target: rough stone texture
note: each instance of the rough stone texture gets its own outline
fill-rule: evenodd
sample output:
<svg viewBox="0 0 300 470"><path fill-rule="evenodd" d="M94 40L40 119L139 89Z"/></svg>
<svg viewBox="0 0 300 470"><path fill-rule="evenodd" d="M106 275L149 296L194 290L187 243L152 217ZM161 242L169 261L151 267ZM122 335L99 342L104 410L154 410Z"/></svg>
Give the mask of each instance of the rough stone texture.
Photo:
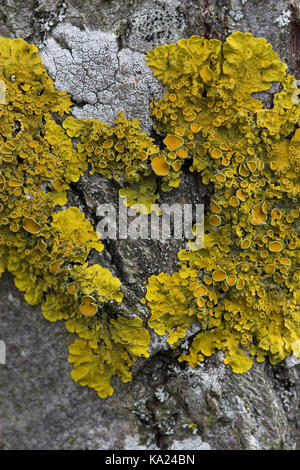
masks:
<svg viewBox="0 0 300 470"><path fill-rule="evenodd" d="M0 282L0 339L5 340L7 351L7 365L0 365L0 449L225 449L300 449L299 379L300 371L299 361L290 358L280 365L256 364L245 374L233 374L222 362L221 352L194 370L176 361L180 351L170 350L164 339L151 332L151 358L138 361L133 368L134 380L126 385L114 379L115 393L111 398L100 400L94 391L80 386L71 380L67 348L74 338L64 330L63 323L52 324L43 318L39 307L29 307L16 289L11 278L5 274ZM299 56L300 44L300 8L298 0L223 0L144 0L67 0L27 0L0 0L0 34L6 37L21 37L38 45L45 64L57 87L70 93L75 104L72 112L77 117L97 118L111 124L119 111L125 111L128 116L140 118L144 130L155 137L148 113L150 95L158 96L162 89L145 65L144 54L150 48L196 34L223 39L235 30L248 31L268 39L290 71L300 78ZM167 244L146 240L136 241L105 241L105 250L100 254L93 253L88 261L106 266L122 280L125 301L118 307L120 313L130 316L134 312L147 319L149 312L138 300L145 294L143 283L152 273L176 271L176 256L183 242L174 240ZM96 208L99 203L112 201L118 206L118 185L98 175L84 176L68 194L68 204L80 206L95 227L97 223ZM196 176L186 173L180 188L170 194L163 194L162 202L208 202L211 189L202 187ZM186 340L181 346L181 351L188 347ZM196 333L196 329L190 329L189 337ZM262 97L268 106L269 96Z"/></svg>

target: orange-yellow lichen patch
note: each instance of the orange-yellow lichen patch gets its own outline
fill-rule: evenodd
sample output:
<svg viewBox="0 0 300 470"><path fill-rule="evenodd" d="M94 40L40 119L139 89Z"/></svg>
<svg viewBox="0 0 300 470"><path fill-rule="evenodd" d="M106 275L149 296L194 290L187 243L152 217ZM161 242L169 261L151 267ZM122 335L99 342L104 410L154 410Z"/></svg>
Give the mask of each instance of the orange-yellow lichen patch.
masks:
<svg viewBox="0 0 300 470"><path fill-rule="evenodd" d="M172 167L175 171L179 171L181 167L181 163L180 161L176 161L172 163Z"/></svg>
<svg viewBox="0 0 300 470"><path fill-rule="evenodd" d="M266 201L262 204L261 208L263 213L266 214L267 214L267 213L270 208L270 203Z"/></svg>
<svg viewBox="0 0 300 470"><path fill-rule="evenodd" d="M191 124L191 129L193 133L198 133L200 130L201 128L202 127L197 124L193 124L195 123Z"/></svg>
<svg viewBox="0 0 300 470"><path fill-rule="evenodd" d="M179 158L186 158L188 157L188 153L186 149L184 148L180 148L176 150L176 154L177 154Z"/></svg>
<svg viewBox="0 0 300 470"><path fill-rule="evenodd" d="M113 144L113 140L111 139L107 139L109 140L104 141L103 146L104 149L109 149L111 148ZM93 150L92 148L91 151Z"/></svg>
<svg viewBox="0 0 300 470"><path fill-rule="evenodd" d="M37 243L37 246L40 251L43 252L46 250L47 246L47 245L43 239L39 239Z"/></svg>
<svg viewBox="0 0 300 470"><path fill-rule="evenodd" d="M243 289L245 284L244 280L242 278L238 278L237 282L236 283L236 288L239 290Z"/></svg>
<svg viewBox="0 0 300 470"><path fill-rule="evenodd" d="M221 219L218 215L214 214L209 217L209 221L211 225L216 227L220 225L221 223Z"/></svg>
<svg viewBox="0 0 300 470"><path fill-rule="evenodd" d="M236 191L236 196L240 201L244 202L246 199L246 198L242 190L240 189Z"/></svg>
<svg viewBox="0 0 300 470"><path fill-rule="evenodd" d="M272 275L275 273L275 267L271 265L266 265L265 270L266 273Z"/></svg>
<svg viewBox="0 0 300 470"><path fill-rule="evenodd" d="M225 182L226 180L226 176L222 173L218 173L216 176L216 181L220 182L221 183Z"/></svg>
<svg viewBox="0 0 300 470"><path fill-rule="evenodd" d="M280 263L286 266L290 266L291 264L291 260L288 258L282 258L278 261L280 261Z"/></svg>
<svg viewBox="0 0 300 470"><path fill-rule="evenodd" d="M215 270L212 275L212 279L217 282L220 282L225 280L226 278L226 272L222 270L218 269L219 270Z"/></svg>
<svg viewBox="0 0 300 470"><path fill-rule="evenodd" d="M262 207L260 204L255 206L254 206L252 210L252 215L250 221L251 224L254 225L264 224L266 221L267 217L265 213L263 212Z"/></svg>
<svg viewBox="0 0 300 470"><path fill-rule="evenodd" d="M194 295L197 297L202 296L207 294L207 290L204 285L203 287L202 285L200 286L196 289L194 291Z"/></svg>
<svg viewBox="0 0 300 470"><path fill-rule="evenodd" d="M70 293L71 295L75 295L76 291L76 287L74 282L70 282L72 283L69 283L67 289L69 294Z"/></svg>
<svg viewBox="0 0 300 470"><path fill-rule="evenodd" d="M269 250L272 252L278 252L282 251L282 243L279 241L272 241L269 245Z"/></svg>
<svg viewBox="0 0 300 470"><path fill-rule="evenodd" d="M240 175L244 177L248 177L249 176L249 172L245 164L241 164L239 167L238 171Z"/></svg>
<svg viewBox="0 0 300 470"><path fill-rule="evenodd" d="M205 304L204 298L203 300L201 297L197 299L197 304L199 308L202 308Z"/></svg>
<svg viewBox="0 0 300 470"><path fill-rule="evenodd" d="M85 316L92 316L96 314L98 310L98 308L95 302L96 302L94 298L89 296L84 296L80 305L80 312Z"/></svg>
<svg viewBox="0 0 300 470"><path fill-rule="evenodd" d="M232 207L238 207L240 202L239 203L239 199L235 196L231 196L231 197L229 202Z"/></svg>
<svg viewBox="0 0 300 470"><path fill-rule="evenodd" d="M256 168L257 170L257 166L256 162L252 161L248 161L247 164L248 167L251 172L255 172Z"/></svg>
<svg viewBox="0 0 300 470"><path fill-rule="evenodd" d="M210 154L212 158L217 159L221 158L222 154L222 152L217 148L215 148L210 150Z"/></svg>
<svg viewBox="0 0 300 470"><path fill-rule="evenodd" d="M213 200L211 200L210 206L210 210L215 213L221 213L221 207Z"/></svg>
<svg viewBox="0 0 300 470"><path fill-rule="evenodd" d="M60 268L64 262L64 260L60 259L55 261L50 264L50 270L52 274L57 275L59 273L60 269Z"/></svg>
<svg viewBox="0 0 300 470"><path fill-rule="evenodd" d="M211 277L207 276L204 276L204 281L207 285L211 285L212 284L212 280Z"/></svg>
<svg viewBox="0 0 300 470"><path fill-rule="evenodd" d="M242 249L248 249L250 247L251 243L252 242L248 239L245 239L241 241L241 245L240 245Z"/></svg>
<svg viewBox="0 0 300 470"><path fill-rule="evenodd" d="M19 187L23 185L23 181L18 179L14 179L14 178L9 181L9 186L12 187Z"/></svg>
<svg viewBox="0 0 300 470"><path fill-rule="evenodd" d="M23 228L28 232L32 234L36 234L40 233L41 229L41 225L32 218L26 218L28 217L24 218Z"/></svg>
<svg viewBox="0 0 300 470"><path fill-rule="evenodd" d="M18 232L20 227L19 228L19 224L15 223L14 223L10 225L10 230L13 232Z"/></svg>
<svg viewBox="0 0 300 470"><path fill-rule="evenodd" d="M168 174L169 172L169 165L168 165L164 156L158 156L154 158L153 158L152 162L151 162L153 170L156 174L160 176L164 176Z"/></svg>
<svg viewBox="0 0 300 470"><path fill-rule="evenodd" d="M277 220L279 220L280 219L282 215L280 211L281 210L275 209L274 208L271 212L271 217Z"/></svg>
<svg viewBox="0 0 300 470"><path fill-rule="evenodd" d="M184 144L184 140L180 137L175 135L168 135L163 141L163 142L171 152L177 149Z"/></svg>
<svg viewBox="0 0 300 470"><path fill-rule="evenodd" d="M140 320L113 319L105 312L99 321L94 313L100 308L106 308L107 302L121 302L120 282L107 270L97 265L87 266L86 261L91 249L102 250L103 246L93 227L78 208L58 209L67 202L67 192L71 182L75 183L89 167L111 177L130 175L134 181L151 173L148 157L157 154L159 150L152 140L141 132L137 120L129 121L120 113L114 128L95 120L77 120L65 114L70 112L71 100L65 92L56 90L37 53L37 48L20 39L0 39L0 78L5 84L8 101L0 106L0 210L1 214L0 259L0 277L4 269L8 269L15 277L15 285L25 293L25 300L32 305L41 303L44 316L51 321L67 319L67 328L88 341L85 347L73 345L71 361L75 364L74 379L97 389L100 396L108 396L113 390L110 384L111 377L117 373L125 382L130 378L130 368L132 361L141 355L147 355L149 337ZM101 350L102 363L98 358L96 369L92 359ZM135 337L139 337L139 345L133 344ZM108 363L103 356L111 358Z"/></svg>
<svg viewBox="0 0 300 470"><path fill-rule="evenodd" d="M148 157L147 152L143 151L139 151L141 152L138 152L138 157L143 161L145 161L147 158ZM118 151L120 151L119 149Z"/></svg>
<svg viewBox="0 0 300 470"><path fill-rule="evenodd" d="M52 184L54 189L58 191L62 191L62 190L66 189L66 186L63 181L59 179L54 179L56 180L53 180Z"/></svg>
<svg viewBox="0 0 300 470"><path fill-rule="evenodd" d="M235 285L236 281L236 276L234 275L227 275L226 280L227 283L229 287L231 287Z"/></svg>
<svg viewBox="0 0 300 470"><path fill-rule="evenodd" d="M197 115L195 112L191 112L193 113L187 114L184 116L185 121L189 121L187 122L194 121L196 119Z"/></svg>
<svg viewBox="0 0 300 470"><path fill-rule="evenodd" d="M205 225L204 247L197 251L181 251L179 255L180 265L179 278L186 280L189 276L203 279L208 291L207 302L201 297L192 300L202 306L195 318L203 329L194 339L188 353L179 357L194 367L205 357L212 355L215 349L223 349L226 355L225 363L238 373L248 370L253 365L248 353L262 361L267 357L274 363L290 354L292 338L299 337L299 325L295 321L295 305L292 294L295 284L291 268L297 262L293 253L297 246L291 209L295 204L300 188L295 184L297 172L295 156L300 134L297 128L300 116L300 104L295 104L291 98L296 87L295 78L286 75L286 69L265 39L256 39L250 33L235 32L223 44L195 36L171 45L161 46L148 53L147 60L156 76L163 81L167 89L165 95L152 105L153 116L161 110L161 115L155 122L156 131L162 136L172 133L171 114L176 116L176 128L185 130L181 135L193 161L190 170L200 173L203 183L214 185L214 193L207 218L209 223ZM165 321L170 331L174 331L182 324L176 314L159 315L159 308L154 299L155 280L151 279L149 289L153 295L150 307L161 332ZM254 98L253 92L267 90L275 79L281 83L283 90L275 95L273 109L263 108L260 101ZM280 316L283 305L293 327L287 328ZM189 289L198 289L193 280L192 287L181 286L180 294L187 298ZM161 292L170 290L169 281L161 276ZM190 115L198 117L189 128L185 118ZM176 107L170 106L169 91L176 96ZM271 249L282 243L281 258ZM216 280L217 270L229 275ZM279 289L283 296L281 306L277 306ZM188 319L183 310L180 318ZM191 82L196 91L195 95L191 91ZM290 259L291 264L285 264L282 260ZM281 333L274 338L274 330Z"/></svg>

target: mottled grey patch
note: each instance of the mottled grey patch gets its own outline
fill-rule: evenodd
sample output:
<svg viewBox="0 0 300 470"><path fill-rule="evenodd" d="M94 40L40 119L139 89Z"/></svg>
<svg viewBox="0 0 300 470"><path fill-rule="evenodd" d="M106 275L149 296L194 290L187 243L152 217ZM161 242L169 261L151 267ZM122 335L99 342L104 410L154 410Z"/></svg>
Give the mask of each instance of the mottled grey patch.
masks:
<svg viewBox="0 0 300 470"><path fill-rule="evenodd" d="M144 2L134 10L129 20L127 34L127 44L131 49L146 52L150 49L159 45L178 41L183 35L185 27L184 15L178 8L181 2L177 0L161 0L157 1L152 0Z"/></svg>

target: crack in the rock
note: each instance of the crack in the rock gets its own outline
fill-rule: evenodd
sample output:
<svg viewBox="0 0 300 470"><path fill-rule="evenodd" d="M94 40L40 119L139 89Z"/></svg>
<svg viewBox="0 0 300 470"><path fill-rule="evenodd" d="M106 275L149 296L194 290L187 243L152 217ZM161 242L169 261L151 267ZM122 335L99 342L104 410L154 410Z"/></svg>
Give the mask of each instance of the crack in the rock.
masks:
<svg viewBox="0 0 300 470"><path fill-rule="evenodd" d="M117 244L114 240L102 239L101 241L110 257L109 263L114 269L117 275L120 280L124 285L128 286L127 276L124 268L124 264L120 255L117 249ZM79 187L77 183L70 183L70 190L74 196L78 199L77 205L78 205L80 209L83 208L85 216L86 216L93 226L95 230L98 223L95 216L92 211L89 207L86 201L83 190ZM72 199L72 205L76 202Z"/></svg>
<svg viewBox="0 0 300 470"><path fill-rule="evenodd" d="M53 79L55 82L56 78L58 69L58 67L54 56L53 59L53 60L55 68L55 75ZM47 52L46 53L48 56Z"/></svg>
<svg viewBox="0 0 300 470"><path fill-rule="evenodd" d="M74 60L73 52L71 47L69 45L66 39L66 38L61 35L54 37L55 41L62 47L60 48L67 50L70 54L73 60Z"/></svg>
<svg viewBox="0 0 300 470"><path fill-rule="evenodd" d="M71 97L73 106L77 105L76 106L76 107L81 108L86 105L90 105L90 103L82 99L75 98L69 91L68 93L70 96ZM98 101L97 102L98 104ZM72 113L72 110L71 111Z"/></svg>
<svg viewBox="0 0 300 470"><path fill-rule="evenodd" d="M87 203L84 195L83 192L77 183L71 182L70 185L70 190L74 196L78 199L78 206L84 208L84 212L85 216L88 216L88 220L90 221L94 228L96 228L97 223L92 213L92 212ZM72 203L74 202L73 200Z"/></svg>
<svg viewBox="0 0 300 470"><path fill-rule="evenodd" d="M110 254L112 267L113 266L114 266L120 280L122 284L128 286L127 277L126 272L124 268L124 264L122 259L117 249L117 243L115 240L109 239L104 239L106 240L101 240L109 254Z"/></svg>

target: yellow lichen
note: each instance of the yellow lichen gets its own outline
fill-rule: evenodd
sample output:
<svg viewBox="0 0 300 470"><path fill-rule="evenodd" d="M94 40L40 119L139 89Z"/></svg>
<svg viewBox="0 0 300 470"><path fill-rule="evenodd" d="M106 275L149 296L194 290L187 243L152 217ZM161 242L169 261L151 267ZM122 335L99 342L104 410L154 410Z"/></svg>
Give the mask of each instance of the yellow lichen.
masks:
<svg viewBox="0 0 300 470"><path fill-rule="evenodd" d="M106 327L100 324L96 334L97 342L93 340L88 342L84 340L76 340L69 348L70 353L69 360L73 365L72 376L75 381L79 382L83 386L87 385L95 389L100 397L103 398L112 395L114 390L110 383L112 376L118 375L124 383L132 379L130 368L132 361L141 356L148 356L147 350L149 341L149 335L142 325L142 320L138 318L131 320L120 317L119 319L110 321ZM70 331L78 332L83 338L88 338L89 334L79 327L69 326ZM94 321L91 317L90 322Z"/></svg>
<svg viewBox="0 0 300 470"><path fill-rule="evenodd" d="M96 314L98 310L95 299L92 299L94 298L89 296L85 296L82 298L82 302L80 305L80 311L83 315L88 316L92 316Z"/></svg>
<svg viewBox="0 0 300 470"><path fill-rule="evenodd" d="M113 127L93 119L76 119L68 115L72 103L66 93L55 89L37 54L37 48L20 39L0 39L0 78L5 85L5 103L0 105L0 275L7 270L14 275L15 283L30 304L42 303L43 316L52 321L65 319L67 330L80 336L70 348L70 361L73 365L72 377L80 383L95 388L101 398L112 394L111 377L116 374L125 382L131 379L130 368L133 360L148 355L149 334L139 318L112 317L106 303L116 304L122 300L120 281L100 265L89 266L87 260L91 249L101 251L103 246L92 225L77 207L60 208L68 203L67 190L88 170L116 180L121 185L120 196L126 196L128 205L139 210L141 202L149 213L157 201L157 181L164 192L180 185L183 161L191 162L190 171L200 173L203 184L214 184L214 195L207 215L204 245L201 250L181 250L178 256L181 269L173 274L162 273L149 279L146 296L151 312L149 324L159 335L168 334L168 342L174 347L185 337L187 329L197 321L202 329L194 338L188 354L181 354L180 361L187 361L194 367L218 348L226 352L225 363L239 374L252 366L251 355L261 362L267 357L274 364L295 351L299 340L299 276L296 270L299 242L296 229L299 212L295 207L299 190L300 132L300 105L294 100L296 83L265 39L258 39L247 33L235 32L224 43L195 36L148 52L146 59L156 76L167 88L161 100L150 102L156 132L163 138L161 147L141 131L138 119L129 120L120 112ZM281 82L282 90L275 94L272 109L266 109L252 93L268 90L274 81Z"/></svg>
<svg viewBox="0 0 300 470"><path fill-rule="evenodd" d="M149 336L140 319L111 319L106 310L107 303L118 303L122 301L121 284L107 269L97 265L88 266L87 259L91 250L102 251L103 245L91 224L76 206L62 210L59 206L67 204L67 191L71 183L77 182L89 165L102 173L100 161L93 161L94 155L105 154L105 162L116 160L123 152L129 160L120 170L128 175L128 180L135 181L135 177L132 173L130 163L142 161L156 150L148 137L138 131L137 121L127 121L121 114L115 132L128 130L133 139L116 137L110 127L92 120L76 120L66 116L72 103L67 93L55 89L37 54L37 48L20 39L15 40L0 38L0 78L5 84L5 103L0 105L0 275L7 270L13 274L17 288L24 292L26 301L33 305L41 303L44 316L51 321L64 319L68 330L74 332L87 341L76 341L70 349L70 359L74 364L73 379L95 388L102 397L112 394L110 378L117 373L123 381L129 380L131 363L141 355L147 355ZM84 142L77 147L72 140L79 129L92 134L93 142ZM137 344L133 345L133 338L138 338ZM114 177L116 173L112 170L109 177ZM116 153L110 153L114 144ZM56 122L56 114L62 117ZM152 173L148 162L148 174Z"/></svg>
<svg viewBox="0 0 300 470"><path fill-rule="evenodd" d="M151 105L156 131L162 136L173 136L173 121L176 120L176 134L182 138L181 146L188 148L188 156L193 159L190 170L199 172L204 184L213 183L215 191L206 220L204 247L200 250L183 250L179 253L180 271L172 276L163 273L150 278L146 298L152 313L149 324L159 334L168 333L170 344L176 344L193 322L198 321L201 329L192 342L189 353L181 355L180 360L186 360L194 367L218 348L226 352L225 363L238 373L248 370L252 364L251 355L261 361L268 357L272 363L278 362L293 352L293 345L300 335L298 276L296 270L298 241L294 216L299 187L300 135L300 106L293 98L296 87L295 77L286 74L286 68L266 40L254 38L251 34L237 32L229 36L223 45L220 41L194 37L180 40L177 44L160 46L148 53L146 59L157 77L167 87L163 97ZM268 90L274 81L282 83L282 90L274 95L274 108L266 109L252 93ZM197 296L202 290L202 281L207 287L207 296ZM188 123L188 115L193 122Z"/></svg>
<svg viewBox="0 0 300 470"><path fill-rule="evenodd" d="M164 156L156 156L152 161L152 166L153 170L156 174L160 176L164 176L168 174L169 170L169 165L168 165Z"/></svg>

